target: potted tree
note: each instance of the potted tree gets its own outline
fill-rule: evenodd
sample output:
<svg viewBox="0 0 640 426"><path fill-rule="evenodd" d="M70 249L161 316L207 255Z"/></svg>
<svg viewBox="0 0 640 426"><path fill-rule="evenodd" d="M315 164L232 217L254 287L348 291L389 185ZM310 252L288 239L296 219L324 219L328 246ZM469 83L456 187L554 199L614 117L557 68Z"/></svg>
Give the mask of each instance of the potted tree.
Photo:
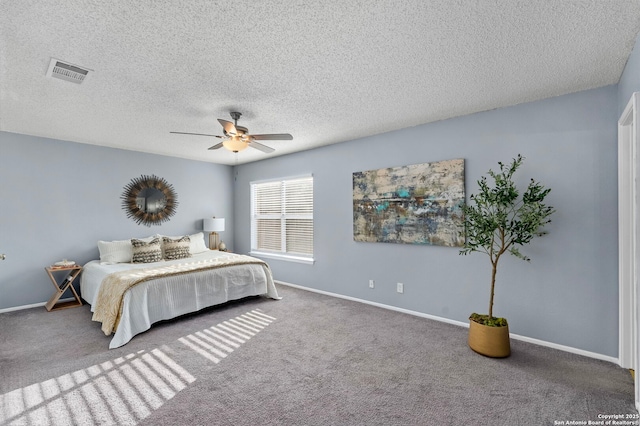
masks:
<svg viewBox="0 0 640 426"><path fill-rule="evenodd" d="M463 224L466 234L466 241L459 254L466 255L472 252L479 252L487 254L492 266L489 306L488 314L471 313L468 344L475 352L492 357L505 357L510 355L510 345L507 319L493 316L495 285L498 263L502 255L508 252L513 255L526 261L531 260L520 252L519 248L527 244L536 236L540 236L546 233L543 229L546 224L550 222L549 218L555 210L543 202L550 190L532 179L525 191L521 195L513 180L513 176L525 158L519 155L508 165L499 162L500 172L489 170L488 174L493 180L491 187L485 175L478 181L479 193L470 196L470 203L463 206L464 219Z"/></svg>

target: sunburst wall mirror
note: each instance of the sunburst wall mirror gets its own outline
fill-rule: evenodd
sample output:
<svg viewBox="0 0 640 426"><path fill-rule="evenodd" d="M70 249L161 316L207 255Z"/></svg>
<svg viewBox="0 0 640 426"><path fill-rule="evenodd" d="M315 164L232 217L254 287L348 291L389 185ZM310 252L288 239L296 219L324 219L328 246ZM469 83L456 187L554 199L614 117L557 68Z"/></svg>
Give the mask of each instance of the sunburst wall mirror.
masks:
<svg viewBox="0 0 640 426"><path fill-rule="evenodd" d="M177 197L172 185L168 183L165 179L154 175L149 176L143 175L133 179L125 186L124 191L121 197L122 201L122 208L127 212L127 217L131 218L138 224L149 226L167 221L174 215L178 204Z"/></svg>

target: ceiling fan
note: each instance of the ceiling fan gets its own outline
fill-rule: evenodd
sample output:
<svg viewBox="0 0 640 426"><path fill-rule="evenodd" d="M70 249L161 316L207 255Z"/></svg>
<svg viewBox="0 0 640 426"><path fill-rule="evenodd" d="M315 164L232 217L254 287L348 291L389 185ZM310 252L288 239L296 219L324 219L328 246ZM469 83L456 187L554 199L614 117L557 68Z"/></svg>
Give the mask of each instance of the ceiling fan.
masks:
<svg viewBox="0 0 640 426"><path fill-rule="evenodd" d="M248 147L254 148L266 153L271 153L275 149L257 142L257 140L293 140L292 134L249 134L249 130L245 127L237 125L237 121L241 117L242 113L234 111L230 113L234 123L221 119L217 119L223 128L223 136L196 133L178 132L169 132L175 134L180 134L206 136L210 136L225 139L221 142L207 149L214 150L223 147L233 152L238 152L243 150Z"/></svg>

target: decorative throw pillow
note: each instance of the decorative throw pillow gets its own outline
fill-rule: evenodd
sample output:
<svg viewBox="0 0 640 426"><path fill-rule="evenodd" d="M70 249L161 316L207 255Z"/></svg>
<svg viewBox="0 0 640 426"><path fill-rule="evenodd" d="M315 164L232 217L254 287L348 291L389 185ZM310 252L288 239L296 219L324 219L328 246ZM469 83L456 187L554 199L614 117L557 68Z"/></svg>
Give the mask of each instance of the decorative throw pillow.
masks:
<svg viewBox="0 0 640 426"><path fill-rule="evenodd" d="M158 262L162 260L162 252L160 240L159 238L155 238L148 242L136 239L131 239L132 249L132 263L147 263Z"/></svg>
<svg viewBox="0 0 640 426"><path fill-rule="evenodd" d="M190 257L190 236L185 236L175 239L168 237L164 236L162 237L163 243L164 256L166 260L170 260L181 259Z"/></svg>
<svg viewBox="0 0 640 426"><path fill-rule="evenodd" d="M204 252L209 251L208 247L205 244L204 236L203 232L200 232L189 235L188 236L190 240L190 246L189 250L191 256L192 255ZM162 235L158 234L157 236L162 239L164 237L170 238L175 240L183 237L181 236L174 236ZM164 254L164 245L163 248L163 257L165 257Z"/></svg>

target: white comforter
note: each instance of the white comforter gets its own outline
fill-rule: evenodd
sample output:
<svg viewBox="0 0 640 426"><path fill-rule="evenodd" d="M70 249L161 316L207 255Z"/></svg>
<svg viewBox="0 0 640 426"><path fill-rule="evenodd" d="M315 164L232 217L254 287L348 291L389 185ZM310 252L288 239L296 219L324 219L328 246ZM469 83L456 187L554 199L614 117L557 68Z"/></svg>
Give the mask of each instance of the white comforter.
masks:
<svg viewBox="0 0 640 426"><path fill-rule="evenodd" d="M119 347L127 343L137 334L149 329L153 323L233 300L249 296L264 295L274 299L279 299L270 270L262 264L248 264L194 272L187 274L159 278L138 284L126 292L124 296L122 315L116 332L109 345L110 349ZM123 263L104 265L95 260L84 265L80 283L81 297L90 304L93 313L101 284L106 276L114 272L131 269L139 269L175 263L186 263L221 256L235 256L230 253L215 251L208 251L191 256L191 258L147 264Z"/></svg>

